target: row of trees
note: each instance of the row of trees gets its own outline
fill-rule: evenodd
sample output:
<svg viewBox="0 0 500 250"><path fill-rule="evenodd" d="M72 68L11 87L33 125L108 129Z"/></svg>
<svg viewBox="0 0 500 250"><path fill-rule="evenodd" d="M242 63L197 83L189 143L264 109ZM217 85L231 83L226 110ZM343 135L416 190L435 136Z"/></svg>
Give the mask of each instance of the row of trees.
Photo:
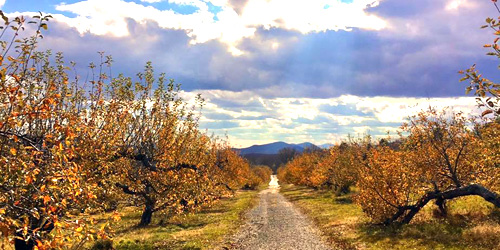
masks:
<svg viewBox="0 0 500 250"><path fill-rule="evenodd" d="M279 168L277 172L280 181L311 187L317 189L325 188L334 190L339 194L348 192L351 185L355 183L358 175L353 165L357 157L359 152L356 148L354 143L343 143L337 146L334 146L327 150L322 149L308 150L301 154L296 154L294 158L283 167Z"/></svg>
<svg viewBox="0 0 500 250"><path fill-rule="evenodd" d="M446 202L455 198L474 195L478 196L500 208L500 112L500 85L485 78L477 71L475 65L460 73L464 75L461 81L469 81L470 85L466 89L467 93L474 93L478 102L478 106L483 109L481 116L470 118L471 115L430 108L412 117L402 126L397 140L383 139L378 143L373 143L369 137L359 140L350 139L346 142L331 148L327 151L320 151L303 154L297 157L278 171L279 179L286 182L318 188L332 188L341 193L349 190L349 186L356 185L359 190L356 200L366 214L375 222L385 224L408 224L420 210L430 202L434 202L439 212L443 215L447 214ZM500 59L500 48L498 44L500 37L500 17L496 19L487 18L485 28L490 28L495 31L494 43L483 46L493 50L487 54Z"/></svg>
<svg viewBox="0 0 500 250"><path fill-rule="evenodd" d="M360 189L355 199L368 216L378 223L390 224L395 223L409 223L416 214L429 202L434 201L442 214L446 215L446 201L463 196L476 195L500 208L500 171L500 122L494 121L474 123L462 114L454 114L444 111L438 111L432 108L410 118L410 121L402 126L399 139L393 143L384 139L374 145L368 136L361 140L351 140L326 150L317 151L301 154L278 171L278 178L285 182L317 188L334 189L338 194L348 192L350 186L355 185Z"/></svg>
<svg viewBox="0 0 500 250"><path fill-rule="evenodd" d="M446 201L463 196L478 195L500 208L500 200L497 194L499 186L498 168L500 164L499 152L500 124L496 122L477 124L474 129L470 129L467 121L461 113L450 116L432 109L411 118L408 124L403 125L403 130L409 135L401 139L403 143L399 149L393 149L384 145L368 150L366 160L359 164L360 176L358 183L360 193L357 200L367 214L376 221L390 224L394 222L409 223L412 219L427 203L434 201L442 214L446 215Z"/></svg>
<svg viewBox="0 0 500 250"><path fill-rule="evenodd" d="M150 62L134 79L123 75L112 77L106 73L111 66L112 58L101 53L101 63L89 65L90 78L82 82L75 73L71 73L74 63L67 65L61 53L41 52L36 49L42 30L46 29L50 16L36 16L28 21L21 16L11 20L0 11L4 24L1 28L0 91L0 233L18 249L41 249L64 248L72 244L75 249L89 239L106 236L107 224L100 223L98 228L91 217L81 215L114 210L119 202L144 207L139 226L150 225L154 212L177 213L191 211L242 188L252 188L269 181L270 170L262 167L254 169L225 143L202 133L198 127L203 100L200 96L192 105L180 97L181 87L163 74L156 75ZM24 28L35 29L35 35L22 37Z"/></svg>

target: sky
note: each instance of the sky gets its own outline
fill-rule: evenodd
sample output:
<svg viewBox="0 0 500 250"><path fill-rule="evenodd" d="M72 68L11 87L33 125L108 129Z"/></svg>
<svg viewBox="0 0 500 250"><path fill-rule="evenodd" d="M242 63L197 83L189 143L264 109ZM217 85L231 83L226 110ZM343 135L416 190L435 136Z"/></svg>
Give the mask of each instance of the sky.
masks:
<svg viewBox="0 0 500 250"><path fill-rule="evenodd" d="M498 15L490 0L72 0L65 1L39 0L0 0L1 9L9 16L33 16L39 11L53 16L39 48L64 52L66 60L76 62L82 75L88 73L87 64L100 60L97 52L102 51L114 58L113 71L132 76L141 71L147 61L152 61L157 73L163 72L182 85L184 97L189 100L200 92L206 101L199 127L218 136L227 136L236 148L278 141L297 143L308 141L317 144L338 143L350 135L356 136L368 133L375 137L385 137L389 131L393 135L406 117L430 106L441 108L450 106L453 110L469 113L477 112L474 98L464 94L466 83L460 83L458 71L476 64L478 69L492 80L499 76L496 60L484 55L489 51L481 46L494 40L491 30L480 29L486 18Z"/></svg>

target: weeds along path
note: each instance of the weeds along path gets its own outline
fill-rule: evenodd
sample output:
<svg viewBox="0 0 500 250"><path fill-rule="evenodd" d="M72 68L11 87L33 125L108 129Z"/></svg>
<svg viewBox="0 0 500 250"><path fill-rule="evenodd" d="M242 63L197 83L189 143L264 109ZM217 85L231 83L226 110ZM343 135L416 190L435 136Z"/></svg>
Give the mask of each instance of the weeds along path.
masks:
<svg viewBox="0 0 500 250"><path fill-rule="evenodd" d="M276 176L272 176L272 179L268 189L264 190L260 193L260 202L258 206L249 212L247 222L233 240L233 243L229 249L268 250L282 249L299 250L318 250L331 249L322 242L311 222L290 202L283 197L279 192L279 186L277 182Z"/></svg>

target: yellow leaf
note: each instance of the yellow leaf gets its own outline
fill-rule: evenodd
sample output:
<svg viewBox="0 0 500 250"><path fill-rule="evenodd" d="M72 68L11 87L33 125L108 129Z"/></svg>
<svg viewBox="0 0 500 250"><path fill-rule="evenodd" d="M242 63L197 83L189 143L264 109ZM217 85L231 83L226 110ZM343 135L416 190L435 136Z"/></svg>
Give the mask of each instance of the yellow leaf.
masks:
<svg viewBox="0 0 500 250"><path fill-rule="evenodd" d="M16 156L17 154L17 150L15 148L11 148L10 151L12 155Z"/></svg>

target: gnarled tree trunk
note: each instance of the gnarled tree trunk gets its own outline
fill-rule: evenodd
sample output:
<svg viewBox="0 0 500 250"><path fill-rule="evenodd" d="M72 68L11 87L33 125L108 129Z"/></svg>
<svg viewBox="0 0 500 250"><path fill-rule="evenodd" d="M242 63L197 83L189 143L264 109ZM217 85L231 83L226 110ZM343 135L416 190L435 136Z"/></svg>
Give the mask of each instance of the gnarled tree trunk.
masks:
<svg viewBox="0 0 500 250"><path fill-rule="evenodd" d="M414 217L427 203L436 199L439 207L439 203L443 204L447 200L456 198L466 196L476 195L481 197L487 201L500 208L500 196L481 185L477 184L469 184L471 185L464 186L443 192L430 192L425 194L415 205L399 207L398 211L390 218L385 221L384 224L391 224L396 222L400 222L402 224L409 224Z"/></svg>

